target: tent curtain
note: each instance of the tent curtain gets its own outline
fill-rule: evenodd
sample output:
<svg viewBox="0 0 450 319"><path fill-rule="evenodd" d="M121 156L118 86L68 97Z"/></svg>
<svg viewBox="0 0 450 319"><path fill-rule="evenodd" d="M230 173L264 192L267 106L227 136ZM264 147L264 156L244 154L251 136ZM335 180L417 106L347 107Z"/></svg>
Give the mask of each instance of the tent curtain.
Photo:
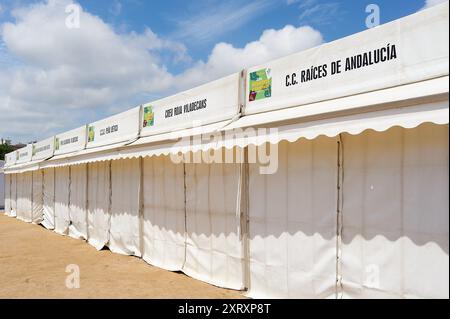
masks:
<svg viewBox="0 0 450 319"><path fill-rule="evenodd" d="M12 217L16 217L17 215L17 174L11 174L11 211L9 216Z"/></svg>
<svg viewBox="0 0 450 319"><path fill-rule="evenodd" d="M55 227L55 168L43 169L43 219L42 224L45 228L53 230Z"/></svg>
<svg viewBox="0 0 450 319"><path fill-rule="evenodd" d="M10 174L6 174L4 175L5 185L5 215L7 215L7 216L11 214L11 176Z"/></svg>
<svg viewBox="0 0 450 319"><path fill-rule="evenodd" d="M98 162L88 164L88 212L88 242L98 250L102 249L109 241L110 217L111 219L110 208L110 168L111 162Z"/></svg>
<svg viewBox="0 0 450 319"><path fill-rule="evenodd" d="M418 297L425 298L449 298L449 205L448 193L449 189L448 152L448 125L443 126L424 124L415 129L409 130L394 128L382 134L370 131L355 136L343 134L344 160L344 183L343 222L344 226L342 250L342 272L344 297L371 298L377 297L388 298Z"/></svg>
<svg viewBox="0 0 450 319"><path fill-rule="evenodd" d="M32 223L36 224L40 224L43 220L43 170L37 170L32 172L32 210L31 219Z"/></svg>
<svg viewBox="0 0 450 319"><path fill-rule="evenodd" d="M28 222L32 222L32 174L30 171L25 173L17 175L17 218L23 221Z"/></svg>
<svg viewBox="0 0 450 319"><path fill-rule="evenodd" d="M24 177L22 176L25 174L15 174L14 184L15 186L15 194L14 213L14 217L18 218L22 220L23 220L23 216L22 218L21 213L23 203L22 202L22 193L24 192L22 189L22 185L23 185L22 181Z"/></svg>
<svg viewBox="0 0 450 319"><path fill-rule="evenodd" d="M184 171L183 164L174 164L167 155L158 157L143 159L143 207L143 259L151 264L165 269L174 271L181 270L185 259L185 208Z"/></svg>
<svg viewBox="0 0 450 319"><path fill-rule="evenodd" d="M334 297L335 291L336 269L336 213L337 191L337 138L320 137L314 140L301 140L293 143L281 142L278 146L278 168L275 174L260 175L260 164L249 164L249 261L250 283L248 295L257 298L321 298Z"/></svg>
<svg viewBox="0 0 450 319"><path fill-rule="evenodd" d="M87 164L78 165L72 166L70 172L70 207L69 211L70 217L69 236L75 238L84 239L88 239L87 207Z"/></svg>
<svg viewBox="0 0 450 319"><path fill-rule="evenodd" d="M186 227L187 231L186 246L186 261L183 268L184 272L193 277L221 287L240 289L244 289L243 266L243 255L240 238L240 218L238 209L238 193L240 177L240 164L205 164L186 164Z"/></svg>
<svg viewBox="0 0 450 319"><path fill-rule="evenodd" d="M60 234L64 235L68 235L69 227L70 223L69 208L70 172L70 167L60 167L55 169L55 222L55 231Z"/></svg>
<svg viewBox="0 0 450 319"><path fill-rule="evenodd" d="M111 205L111 215L109 247L111 251L122 254L130 255L141 256L141 230L140 225L141 219L139 213L140 179L141 175L139 159L111 161L111 184L112 188Z"/></svg>

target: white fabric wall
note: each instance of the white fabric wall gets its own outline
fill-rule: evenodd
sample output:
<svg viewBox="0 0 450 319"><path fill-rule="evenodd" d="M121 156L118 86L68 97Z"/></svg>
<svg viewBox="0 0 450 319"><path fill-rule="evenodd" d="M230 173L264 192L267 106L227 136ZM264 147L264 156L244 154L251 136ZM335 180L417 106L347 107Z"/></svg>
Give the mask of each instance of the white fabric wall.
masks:
<svg viewBox="0 0 450 319"><path fill-rule="evenodd" d="M449 298L449 220L448 193L449 189L448 154L448 125L443 126L424 124L417 128L411 129L393 128L386 132L380 133L369 131L356 136L344 134L344 207L343 211L344 229L342 252L342 272L344 292L345 297L367 298L382 297L406 297Z"/></svg>
<svg viewBox="0 0 450 319"><path fill-rule="evenodd" d="M139 213L141 185L141 159L91 163L87 175L85 165L8 175L10 216L17 214L22 220L38 222L40 217L44 226L60 233L85 238L99 250L107 243L112 252L141 256L149 263L170 270L181 270L190 276L225 288L242 289L248 282L249 296L256 298L326 298L335 296L336 264L336 228L338 153L337 138L320 137L311 141L303 139L293 143L280 142L278 146L278 170L272 175L262 175L257 164L249 164L249 226L248 261L244 256L244 246L240 238L239 193L240 168L238 164L175 164L166 156L142 159L143 212ZM367 131L358 135L342 134L343 154L343 241L340 249L343 296L352 298L403 297L449 298L448 125L423 124L415 129L393 128L385 132ZM89 205L86 210L86 195Z"/></svg>
<svg viewBox="0 0 450 319"><path fill-rule="evenodd" d="M43 187L44 189L43 180L43 170L37 170L32 172L32 183L33 181L32 188L32 214L31 219L33 223L38 224L42 223L43 219Z"/></svg>
<svg viewBox="0 0 450 319"><path fill-rule="evenodd" d="M14 174L14 179L13 181L15 189L14 194L15 192L15 200L14 205L13 216L17 218L22 219L21 215L20 217L20 213L22 202L22 192L21 187L22 189L22 183L23 175L21 174Z"/></svg>
<svg viewBox="0 0 450 319"><path fill-rule="evenodd" d="M11 178L11 210L9 215L8 216L12 217L16 217L17 215L17 174L10 174Z"/></svg>
<svg viewBox="0 0 450 319"><path fill-rule="evenodd" d="M26 172L17 175L17 218L23 221L28 222L32 222L32 172Z"/></svg>
<svg viewBox="0 0 450 319"><path fill-rule="evenodd" d="M239 174L240 164L186 164L186 226L187 230L186 253L186 260L183 271L190 276L218 286L235 289L244 289L243 266L243 255L240 238L240 218L237 209L238 198Z"/></svg>
<svg viewBox="0 0 450 319"><path fill-rule="evenodd" d="M45 228L53 230L55 227L55 169L53 168L43 169L43 219L42 224Z"/></svg>
<svg viewBox="0 0 450 319"><path fill-rule="evenodd" d="M144 202L143 219L143 259L153 265L172 271L181 270L185 259L185 208L184 185L184 173L183 164L174 164L167 155L158 157L145 158L143 162L143 198Z"/></svg>
<svg viewBox="0 0 450 319"><path fill-rule="evenodd" d="M60 234L67 235L68 233L70 223L69 208L69 202L70 180L70 169L67 165L66 167L61 167L55 168L55 231Z"/></svg>
<svg viewBox="0 0 450 319"><path fill-rule="evenodd" d="M0 209L5 209L5 175L2 173L0 173ZM1 160L0 163L0 167L1 169L3 163Z"/></svg>
<svg viewBox="0 0 450 319"><path fill-rule="evenodd" d="M75 238L84 239L88 239L87 206L87 164L83 164L79 165L71 166L70 171L70 207L69 211L70 217L69 236Z"/></svg>
<svg viewBox="0 0 450 319"><path fill-rule="evenodd" d="M283 141L278 144L278 169L275 174L266 175L260 174L259 164L250 164L249 173L249 265L250 279L248 295L257 298L322 298L335 297L336 265L336 214L337 192L337 140L333 138L320 137L311 141L303 139L293 143Z"/></svg>
<svg viewBox="0 0 450 319"><path fill-rule="evenodd" d="M110 200L110 162L103 162L90 163L88 169L89 170L88 179L88 242L100 251L109 241L110 217L111 216L109 211L110 207L109 198Z"/></svg>
<svg viewBox="0 0 450 319"><path fill-rule="evenodd" d="M6 215L10 215L11 213L11 176L10 174L6 174L5 177L5 213Z"/></svg>
<svg viewBox="0 0 450 319"><path fill-rule="evenodd" d="M111 219L109 249L114 252L129 255L141 256L140 242L141 240L141 225L139 213L140 172L140 159L125 159L123 160L112 161L111 166L112 197L111 206Z"/></svg>

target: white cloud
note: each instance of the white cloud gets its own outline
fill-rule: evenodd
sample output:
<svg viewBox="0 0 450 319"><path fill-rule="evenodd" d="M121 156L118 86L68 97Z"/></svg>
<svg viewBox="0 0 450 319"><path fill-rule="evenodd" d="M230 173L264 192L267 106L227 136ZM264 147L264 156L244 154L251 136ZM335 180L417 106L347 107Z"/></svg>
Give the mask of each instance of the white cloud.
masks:
<svg viewBox="0 0 450 319"><path fill-rule="evenodd" d="M225 43L217 43L206 61L198 61L190 68L180 74L173 74L168 70L167 63L189 60L185 46L181 43L161 38L150 30L140 33L118 33L98 17L82 11L79 29L68 29L65 25L65 6L70 0L48 0L48 2L25 7L13 12L14 21L0 25L0 137L11 137L16 142L27 142L33 139L42 139L52 135L130 108L141 103L150 101L238 71L244 68L315 46L322 42L322 35L312 28L287 26L279 30L266 30L257 41L251 42L241 48Z"/></svg>
<svg viewBox="0 0 450 319"><path fill-rule="evenodd" d="M447 0L426 0L423 9L429 8L436 5L449 1Z"/></svg>
<svg viewBox="0 0 450 319"><path fill-rule="evenodd" d="M23 62L24 66L0 72L0 135L16 136L20 138L57 132L79 124L81 119L88 121L102 116L116 110L133 107L139 98L150 97L165 91L170 85L172 77L161 62L160 53L171 55L177 60L182 59L186 50L183 45L160 38L149 29L141 34L131 33L119 35L100 19L86 12L81 12L80 29L68 29L65 25L65 6L69 1L50 1L17 10L13 13L15 22L3 24L0 31L3 42L9 54Z"/></svg>
<svg viewBox="0 0 450 319"><path fill-rule="evenodd" d="M201 61L178 77L176 82L183 87L200 84L213 79L233 73L245 68L266 62L270 60L313 47L319 45L323 40L322 35L316 30L310 27L296 27L288 25L279 30L270 29L263 32L260 38L256 41L248 43L244 48L237 48L227 43L220 43L215 46L206 62Z"/></svg>

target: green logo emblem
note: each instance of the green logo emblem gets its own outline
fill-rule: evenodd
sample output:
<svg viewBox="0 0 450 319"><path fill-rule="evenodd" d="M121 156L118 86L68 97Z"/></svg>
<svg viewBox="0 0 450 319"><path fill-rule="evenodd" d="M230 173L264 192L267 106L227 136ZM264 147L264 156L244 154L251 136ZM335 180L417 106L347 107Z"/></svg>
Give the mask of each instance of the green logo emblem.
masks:
<svg viewBox="0 0 450 319"><path fill-rule="evenodd" d="M144 108L143 127L149 127L154 125L154 116L153 107L151 106L145 106Z"/></svg>
<svg viewBox="0 0 450 319"><path fill-rule="evenodd" d="M271 69L262 69L257 71L250 73L249 89L249 102L259 100L271 97L271 90L272 82Z"/></svg>
<svg viewBox="0 0 450 319"><path fill-rule="evenodd" d="M93 142L95 138L95 127L93 126L89 126L88 131L88 142Z"/></svg>

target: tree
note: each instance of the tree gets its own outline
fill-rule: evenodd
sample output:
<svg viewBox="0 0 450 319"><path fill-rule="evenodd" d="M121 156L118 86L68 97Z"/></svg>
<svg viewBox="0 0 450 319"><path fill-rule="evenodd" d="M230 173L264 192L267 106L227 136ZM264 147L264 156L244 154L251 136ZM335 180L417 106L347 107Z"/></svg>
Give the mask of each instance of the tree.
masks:
<svg viewBox="0 0 450 319"><path fill-rule="evenodd" d="M0 144L0 160L4 160L5 156L5 154L9 153L13 151L14 151L14 149L12 145L8 144Z"/></svg>

